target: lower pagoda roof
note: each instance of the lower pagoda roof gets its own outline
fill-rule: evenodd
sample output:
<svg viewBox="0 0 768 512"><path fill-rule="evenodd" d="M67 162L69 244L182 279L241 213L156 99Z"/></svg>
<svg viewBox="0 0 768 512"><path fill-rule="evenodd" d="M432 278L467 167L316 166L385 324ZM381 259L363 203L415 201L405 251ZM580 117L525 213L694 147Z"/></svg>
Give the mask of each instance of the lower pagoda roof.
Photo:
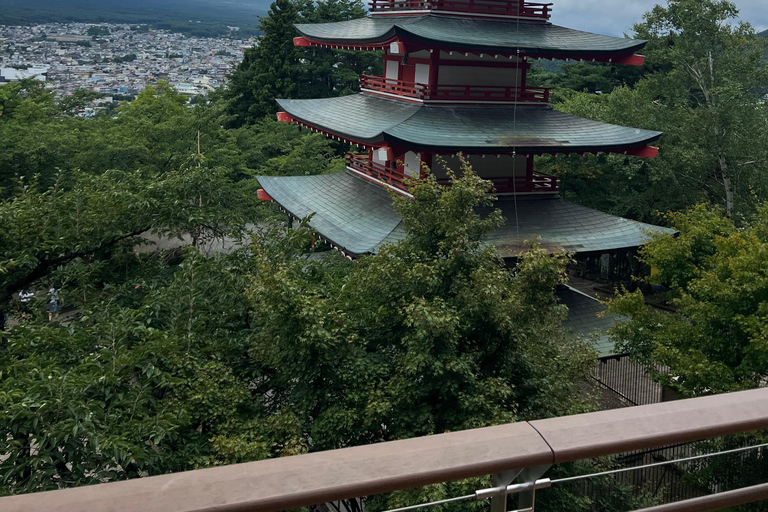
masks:
<svg viewBox="0 0 768 512"><path fill-rule="evenodd" d="M379 246L404 238L406 234L400 216L393 208L391 196L385 187L348 172L311 176L283 177L262 176L257 178L261 186L268 195L292 216L302 218L314 214L309 223L318 234L351 256L359 256L378 252ZM671 230L606 214L556 197L528 197L498 199L493 206L501 211L507 222L489 235L487 241L495 245L504 258L513 258L529 248L531 241L537 241L550 252L569 251L575 253L604 252L637 247L647 242L652 232L675 233Z"/></svg>
<svg viewBox="0 0 768 512"><path fill-rule="evenodd" d="M563 113L546 106L432 106L412 103L361 93L342 97L302 100L278 99L278 103L293 120L324 131L353 142L375 145L389 143L446 152L502 152L515 150L519 152L622 152L645 146L659 138L660 132L625 127L594 121Z"/></svg>
<svg viewBox="0 0 768 512"><path fill-rule="evenodd" d="M590 341L592 346L598 354L598 358L605 358L618 355L615 347L615 343L607 332L611 328L619 321L628 321L627 317L607 312L607 307L598 300L570 286L559 286L556 291L557 298L568 308L568 314L562 325L569 334L586 337Z"/></svg>
<svg viewBox="0 0 768 512"><path fill-rule="evenodd" d="M435 45L461 49L513 53L520 49L530 56L538 56L546 58L580 58L617 55L631 55L645 46L646 41L601 35L562 27L547 22L480 19L434 14L396 16L392 15L368 17L333 23L313 24L299 24L295 26L301 35L312 41L340 45L374 45L398 38Z"/></svg>

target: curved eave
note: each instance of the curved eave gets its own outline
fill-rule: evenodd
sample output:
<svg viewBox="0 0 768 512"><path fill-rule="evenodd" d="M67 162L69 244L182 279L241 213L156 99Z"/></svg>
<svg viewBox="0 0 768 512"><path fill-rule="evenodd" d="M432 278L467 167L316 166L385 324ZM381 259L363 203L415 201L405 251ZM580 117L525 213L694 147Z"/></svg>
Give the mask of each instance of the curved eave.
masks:
<svg viewBox="0 0 768 512"><path fill-rule="evenodd" d="M379 18L366 18L326 24L297 24L296 29L308 41L317 45L345 47L385 47L390 41L403 40L430 46L452 49L481 50L487 52L511 53L520 49L530 56L544 58L607 59L630 56L642 49L647 42L643 40L633 40L600 35L566 28L549 23L512 21L459 18L448 16L427 14L420 16L390 16Z"/></svg>
<svg viewBox="0 0 768 512"><path fill-rule="evenodd" d="M642 150L661 136L660 132L624 127L590 120L563 113L546 106L523 107L486 105L482 106L431 106L416 104L364 94L336 98L307 100L277 100L286 113L284 120L296 122L336 138L352 143L376 146L385 142L412 148L451 153L461 151L467 153L500 153L516 151L523 153L591 153L604 152L637 154L641 156L656 156Z"/></svg>

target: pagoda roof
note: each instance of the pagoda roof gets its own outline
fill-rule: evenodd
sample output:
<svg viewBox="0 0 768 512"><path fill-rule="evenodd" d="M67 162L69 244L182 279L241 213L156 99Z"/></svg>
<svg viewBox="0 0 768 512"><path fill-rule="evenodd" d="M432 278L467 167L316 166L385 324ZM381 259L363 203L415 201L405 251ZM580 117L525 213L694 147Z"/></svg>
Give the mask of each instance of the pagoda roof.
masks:
<svg viewBox="0 0 768 512"><path fill-rule="evenodd" d="M558 26L547 22L480 19L433 14L417 15L368 17L334 23L312 24L297 24L296 28L301 35L312 41L348 45L368 45L383 44L396 38L446 47L502 52L515 52L519 49L525 51L526 55L548 58L577 58L584 56L629 55L644 47L647 41L601 35Z"/></svg>
<svg viewBox="0 0 768 512"><path fill-rule="evenodd" d="M506 151L533 152L575 152L622 151L647 145L660 137L660 132L625 127L598 122L563 113L546 106L483 105L479 106L435 106L412 103L361 93L344 97L305 100L277 100L281 107L295 120L354 142L375 145L387 142L412 147L427 148L439 151L490 152Z"/></svg>
<svg viewBox="0 0 768 512"><path fill-rule="evenodd" d="M261 186L269 196L294 217L301 218L314 214L309 224L321 236L329 240L345 252L355 256L376 253L381 245L404 238L405 232L400 215L394 210L389 192L382 186L347 171L342 173L311 176L283 177L257 177ZM528 196L514 199L507 198L496 200L494 207L500 209L507 222L488 236L487 241L495 245L505 259L516 257L530 246L530 241L537 241L550 252L570 251L576 253L602 252L636 247L645 244L652 232L674 233L671 230L610 215L557 198Z"/></svg>
<svg viewBox="0 0 768 512"><path fill-rule="evenodd" d="M563 327L570 335L587 337L598 354L598 358L605 358L617 355L614 342L606 332L619 321L626 321L627 317L607 312L607 307L598 300L570 286L561 286L556 289L556 294L561 303L567 306L568 310L567 318L563 322Z"/></svg>

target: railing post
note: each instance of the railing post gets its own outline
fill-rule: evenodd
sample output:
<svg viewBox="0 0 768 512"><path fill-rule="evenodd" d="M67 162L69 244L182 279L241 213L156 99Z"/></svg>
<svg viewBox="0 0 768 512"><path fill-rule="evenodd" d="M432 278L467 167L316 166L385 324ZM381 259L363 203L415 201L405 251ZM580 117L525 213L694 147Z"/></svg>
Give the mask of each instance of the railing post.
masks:
<svg viewBox="0 0 768 512"><path fill-rule="evenodd" d="M543 465L525 469L521 474L521 477L524 482L531 485L531 489L520 493L518 500L518 509L522 510L529 509L535 512L535 489L534 485L538 479L546 473L550 469L551 465Z"/></svg>
<svg viewBox="0 0 768 512"><path fill-rule="evenodd" d="M510 470L506 472L493 475L493 487L507 487L512 483L523 470ZM491 498L491 512L507 512L507 493L500 496L495 496Z"/></svg>

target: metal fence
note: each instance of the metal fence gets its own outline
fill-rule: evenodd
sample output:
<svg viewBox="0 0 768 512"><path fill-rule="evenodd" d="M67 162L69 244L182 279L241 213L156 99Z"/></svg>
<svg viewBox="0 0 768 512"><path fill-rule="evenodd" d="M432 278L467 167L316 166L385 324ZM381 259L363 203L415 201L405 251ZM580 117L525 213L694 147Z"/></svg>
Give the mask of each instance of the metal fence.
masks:
<svg viewBox="0 0 768 512"><path fill-rule="evenodd" d="M650 369L646 366L632 360L627 356L617 356L613 357L600 359L595 367L594 378L598 385L616 395L628 406L635 405L647 405L662 402L663 394L663 386L651 377L651 373L663 373L669 369L660 366Z"/></svg>

